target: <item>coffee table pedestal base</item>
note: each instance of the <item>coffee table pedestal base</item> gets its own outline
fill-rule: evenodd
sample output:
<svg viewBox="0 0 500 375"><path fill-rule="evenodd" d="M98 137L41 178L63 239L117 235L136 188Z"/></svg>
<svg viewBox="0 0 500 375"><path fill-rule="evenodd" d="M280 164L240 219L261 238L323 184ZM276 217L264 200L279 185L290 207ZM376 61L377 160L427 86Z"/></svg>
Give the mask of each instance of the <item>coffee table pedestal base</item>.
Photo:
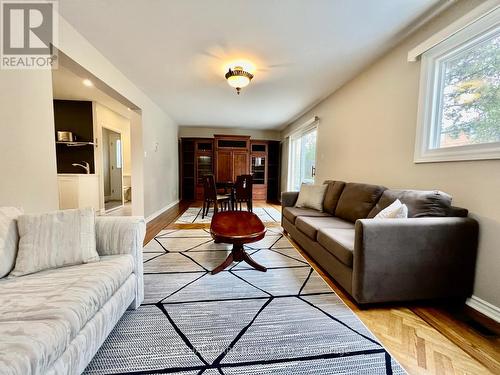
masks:
<svg viewBox="0 0 500 375"><path fill-rule="evenodd" d="M252 267L259 271L266 272L267 268L254 261L249 254L247 254L242 245L238 245L234 244L231 252L224 262L211 271L212 275L216 274L228 267L234 260L235 262L244 261Z"/></svg>

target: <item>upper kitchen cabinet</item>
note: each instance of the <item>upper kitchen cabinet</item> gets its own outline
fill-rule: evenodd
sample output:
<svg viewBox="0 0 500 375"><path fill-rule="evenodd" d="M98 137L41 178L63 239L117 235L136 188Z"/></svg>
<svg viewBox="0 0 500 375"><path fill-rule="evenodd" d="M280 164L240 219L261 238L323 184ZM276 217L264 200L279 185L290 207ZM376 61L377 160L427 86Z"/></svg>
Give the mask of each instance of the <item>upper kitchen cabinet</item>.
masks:
<svg viewBox="0 0 500 375"><path fill-rule="evenodd" d="M90 174L95 174L94 144L93 146L94 135L93 106L92 101L54 100L53 103L54 109L55 131L57 166L57 173L74 174L86 174L85 169L79 166L74 166L71 164L83 164L88 163ZM58 132L66 132L64 139L58 140Z"/></svg>

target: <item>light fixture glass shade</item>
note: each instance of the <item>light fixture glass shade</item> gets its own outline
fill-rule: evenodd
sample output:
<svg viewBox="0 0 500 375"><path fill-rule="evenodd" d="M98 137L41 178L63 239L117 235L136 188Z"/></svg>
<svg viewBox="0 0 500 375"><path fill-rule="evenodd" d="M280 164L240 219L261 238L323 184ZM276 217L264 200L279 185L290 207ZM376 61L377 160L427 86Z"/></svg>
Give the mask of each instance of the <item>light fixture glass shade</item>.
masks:
<svg viewBox="0 0 500 375"><path fill-rule="evenodd" d="M248 77L244 76L230 76L227 80L229 85L234 88L242 88L246 87L250 83L250 79Z"/></svg>
<svg viewBox="0 0 500 375"><path fill-rule="evenodd" d="M244 71L242 67L236 65L233 69L229 69L225 76L229 85L234 88L235 88L238 95L240 94L242 88L246 87L250 82L253 77L251 73Z"/></svg>

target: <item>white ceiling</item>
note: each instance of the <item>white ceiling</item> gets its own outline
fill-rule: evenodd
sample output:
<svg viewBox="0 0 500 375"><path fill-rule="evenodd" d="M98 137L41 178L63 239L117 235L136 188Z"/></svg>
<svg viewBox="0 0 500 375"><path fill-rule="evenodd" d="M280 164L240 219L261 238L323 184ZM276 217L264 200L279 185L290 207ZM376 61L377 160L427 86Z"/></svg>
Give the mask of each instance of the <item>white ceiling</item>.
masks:
<svg viewBox="0 0 500 375"><path fill-rule="evenodd" d="M53 95L54 99L73 100L84 100L97 102L107 107L125 117L130 119L130 109L94 86L88 87L83 84L83 79L90 77L86 76L80 76L64 66L60 64L58 68L52 71L52 75ZM100 82L95 82L93 83L97 84Z"/></svg>
<svg viewBox="0 0 500 375"><path fill-rule="evenodd" d="M407 27L437 4L439 0L171 0L60 0L59 5L60 14L69 22L118 68L159 105L180 125L261 128L277 128L286 124L339 87L396 42ZM256 67L255 77L239 97L224 81L224 66L230 61L242 58L252 61Z"/></svg>

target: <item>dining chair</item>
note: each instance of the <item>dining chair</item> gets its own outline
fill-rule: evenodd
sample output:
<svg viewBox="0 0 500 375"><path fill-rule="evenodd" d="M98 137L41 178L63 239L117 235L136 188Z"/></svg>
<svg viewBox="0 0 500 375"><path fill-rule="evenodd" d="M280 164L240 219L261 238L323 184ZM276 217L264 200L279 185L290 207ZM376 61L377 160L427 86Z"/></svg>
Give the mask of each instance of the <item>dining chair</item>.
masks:
<svg viewBox="0 0 500 375"><path fill-rule="evenodd" d="M253 210L252 190L253 184L253 179L252 175L241 175L237 176L234 190L234 209L237 210L239 205L239 210L242 210L242 202L246 203L248 212L252 212Z"/></svg>
<svg viewBox="0 0 500 375"><path fill-rule="evenodd" d="M204 195L202 211L202 219L208 214L211 203L215 204L214 205L214 213L217 213L219 209L219 205L220 203L221 210L228 209L230 203L231 195L226 195L218 194L217 192L214 175L204 175L203 178Z"/></svg>

